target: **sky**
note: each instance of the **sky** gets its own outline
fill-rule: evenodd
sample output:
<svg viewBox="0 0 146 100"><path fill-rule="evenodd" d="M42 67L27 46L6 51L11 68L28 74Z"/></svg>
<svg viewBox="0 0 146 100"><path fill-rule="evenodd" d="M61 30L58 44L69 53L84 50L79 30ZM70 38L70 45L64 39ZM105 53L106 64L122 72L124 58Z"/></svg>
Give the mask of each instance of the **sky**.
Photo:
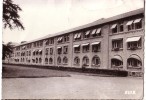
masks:
<svg viewBox="0 0 146 100"><path fill-rule="evenodd" d="M25 30L17 29L17 28L12 30L8 29L3 29L2 39L5 43L10 42L14 42L19 43L22 41L31 41L31 40L43 37L49 34L54 34L58 32L62 31L89 23L97 20L101 18L106 18L111 17L115 15L121 14L125 12L131 11L139 8L143 8L144 6L144 0L13 0L14 3L19 5L22 9L24 11L19 12L20 18L25 28Z"/></svg>

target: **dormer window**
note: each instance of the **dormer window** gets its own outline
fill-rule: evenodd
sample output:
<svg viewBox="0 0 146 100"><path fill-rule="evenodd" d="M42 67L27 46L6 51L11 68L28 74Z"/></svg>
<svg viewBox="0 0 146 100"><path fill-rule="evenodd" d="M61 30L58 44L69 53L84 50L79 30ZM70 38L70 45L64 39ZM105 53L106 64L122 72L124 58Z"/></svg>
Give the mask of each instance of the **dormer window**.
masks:
<svg viewBox="0 0 146 100"><path fill-rule="evenodd" d="M52 39L54 38L50 39L50 44L54 44L54 39Z"/></svg>
<svg viewBox="0 0 146 100"><path fill-rule="evenodd" d="M39 47L39 40L37 43L37 47Z"/></svg>
<svg viewBox="0 0 146 100"><path fill-rule="evenodd" d="M62 43L63 38L62 37L58 37L57 41L58 43Z"/></svg>
<svg viewBox="0 0 146 100"><path fill-rule="evenodd" d="M49 45L49 40L45 40L45 44L48 45Z"/></svg>
<svg viewBox="0 0 146 100"><path fill-rule="evenodd" d="M36 42L35 43L34 41L33 46L36 47Z"/></svg>
<svg viewBox="0 0 146 100"><path fill-rule="evenodd" d="M67 36L64 36L64 42L70 41L69 40L69 35L65 35Z"/></svg>
<svg viewBox="0 0 146 100"><path fill-rule="evenodd" d="M81 33L78 33L74 34L74 40L80 40L81 38Z"/></svg>
<svg viewBox="0 0 146 100"><path fill-rule="evenodd" d="M92 31L88 30L90 31L86 31L84 35L84 38L89 38L90 36L90 32Z"/></svg>
<svg viewBox="0 0 146 100"><path fill-rule="evenodd" d="M129 21L128 21L126 25L127 25L128 29L128 31L135 29L134 28L133 20Z"/></svg>
<svg viewBox="0 0 146 100"><path fill-rule="evenodd" d="M119 26L119 32L123 32L124 31L124 27L123 23L120 23Z"/></svg>
<svg viewBox="0 0 146 100"><path fill-rule="evenodd" d="M113 24L111 27L112 33L117 33L117 24Z"/></svg>
<svg viewBox="0 0 146 100"><path fill-rule="evenodd" d="M91 33L93 37L100 36L101 36L101 28L96 29L92 30L92 33Z"/></svg>
<svg viewBox="0 0 146 100"><path fill-rule="evenodd" d="M135 25L135 29L139 29L142 28L142 22L140 17L139 19L137 19L134 21Z"/></svg>
<svg viewBox="0 0 146 100"><path fill-rule="evenodd" d="M39 41L39 46L43 46L43 41Z"/></svg>

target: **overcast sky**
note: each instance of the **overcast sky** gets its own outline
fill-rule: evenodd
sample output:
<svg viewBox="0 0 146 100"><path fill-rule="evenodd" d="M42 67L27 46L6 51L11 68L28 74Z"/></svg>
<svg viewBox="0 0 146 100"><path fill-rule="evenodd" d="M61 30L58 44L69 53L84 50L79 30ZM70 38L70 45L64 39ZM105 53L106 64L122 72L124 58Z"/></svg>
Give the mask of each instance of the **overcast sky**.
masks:
<svg viewBox="0 0 146 100"><path fill-rule="evenodd" d="M22 41L29 41L38 38L43 37L46 35L51 34L68 29L82 25L95 21L101 18L105 18L120 14L126 12L140 8L143 8L144 4L144 0L13 0L15 4L19 4L23 11L20 12L21 20L25 28L25 30L18 30L17 28L13 30L5 29L3 29L3 40L5 43L10 42L10 41L19 43Z"/></svg>

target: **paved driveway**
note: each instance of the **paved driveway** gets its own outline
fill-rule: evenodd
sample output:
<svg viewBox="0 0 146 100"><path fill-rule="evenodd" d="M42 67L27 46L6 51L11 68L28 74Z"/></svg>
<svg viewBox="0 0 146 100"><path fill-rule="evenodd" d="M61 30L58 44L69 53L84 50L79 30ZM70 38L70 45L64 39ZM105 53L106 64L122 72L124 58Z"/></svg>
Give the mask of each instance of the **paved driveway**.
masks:
<svg viewBox="0 0 146 100"><path fill-rule="evenodd" d="M143 80L142 78L124 77L108 77L94 76L91 74L81 74L69 72L63 72L67 74L67 76L65 77L57 77L59 76L54 77L50 77L32 78L3 78L2 81L2 87L3 85L2 92L2 98L5 99L139 99L143 97ZM47 70L51 72L52 72L52 71L48 69L36 69L22 68L24 70L28 69L29 70L36 70L34 71L33 71L34 73L38 71L35 71L38 70L41 74L41 71L44 72ZM58 73L62 73L62 71L55 71ZM67 77L69 73L70 77ZM55 72L53 69L53 74ZM20 69L21 70L21 66Z"/></svg>

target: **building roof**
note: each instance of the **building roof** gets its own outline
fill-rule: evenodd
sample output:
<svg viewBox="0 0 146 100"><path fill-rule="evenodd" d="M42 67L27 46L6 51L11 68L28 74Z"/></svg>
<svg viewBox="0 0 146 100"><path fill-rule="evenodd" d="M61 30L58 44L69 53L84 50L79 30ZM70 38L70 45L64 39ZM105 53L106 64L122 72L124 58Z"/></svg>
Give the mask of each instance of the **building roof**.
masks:
<svg viewBox="0 0 146 100"><path fill-rule="evenodd" d="M110 22L121 19L132 16L139 14L144 13L144 8L142 8L128 12L118 15L108 18L102 18L98 20L91 23L80 26L67 30L59 32L54 34L50 34L46 36L40 38L30 41L17 45L18 46L23 45L37 41L49 38L61 35L68 33L70 33L81 30L82 29L88 28L93 26L98 25L104 24Z"/></svg>

